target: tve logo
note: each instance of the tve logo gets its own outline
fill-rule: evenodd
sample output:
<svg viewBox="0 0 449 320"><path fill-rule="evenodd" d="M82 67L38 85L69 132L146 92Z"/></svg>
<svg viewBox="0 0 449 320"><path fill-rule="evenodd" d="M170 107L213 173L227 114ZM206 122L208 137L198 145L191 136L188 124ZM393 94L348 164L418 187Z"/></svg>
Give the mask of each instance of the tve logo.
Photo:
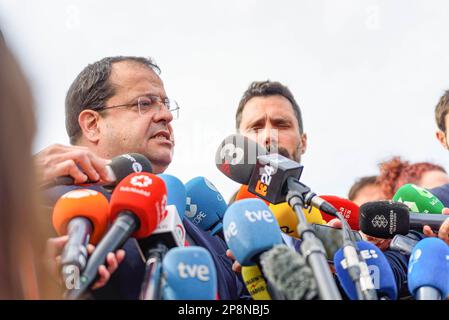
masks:
<svg viewBox="0 0 449 320"><path fill-rule="evenodd" d="M267 195L268 188L271 182L273 173L275 172L275 169L271 166L267 164L261 170L261 172L259 180L258 180L254 191L263 196Z"/></svg>
<svg viewBox="0 0 449 320"><path fill-rule="evenodd" d="M237 227L235 222L234 221L230 223L224 232L225 240L227 243L231 237L235 237L236 236L238 232Z"/></svg>
<svg viewBox="0 0 449 320"><path fill-rule="evenodd" d="M196 278L204 282L209 281L210 277L210 273L209 268L205 265L191 265L180 262L178 265L178 270L180 278L185 279L192 278Z"/></svg>
<svg viewBox="0 0 449 320"><path fill-rule="evenodd" d="M269 223L275 222L274 221L274 217L272 213L268 210L262 210L252 211L246 210L245 213L246 218L251 222L254 223L258 221L264 220Z"/></svg>

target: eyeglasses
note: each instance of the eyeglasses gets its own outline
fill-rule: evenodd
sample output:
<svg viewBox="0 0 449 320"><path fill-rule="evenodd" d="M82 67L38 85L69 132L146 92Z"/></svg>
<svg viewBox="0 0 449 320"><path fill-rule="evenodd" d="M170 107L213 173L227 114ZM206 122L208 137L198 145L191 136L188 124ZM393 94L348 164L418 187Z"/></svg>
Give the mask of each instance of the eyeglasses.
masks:
<svg viewBox="0 0 449 320"><path fill-rule="evenodd" d="M118 105L107 107L103 106L91 109L95 111L100 111L108 109L123 107L130 107L137 106L140 115L144 115L150 110L154 110L158 112L162 109L160 108L163 107L173 115L173 119L175 120L179 118L179 107L176 101L172 99L168 98L163 98L156 96L148 95L150 96L143 96L138 98L137 102L133 103Z"/></svg>

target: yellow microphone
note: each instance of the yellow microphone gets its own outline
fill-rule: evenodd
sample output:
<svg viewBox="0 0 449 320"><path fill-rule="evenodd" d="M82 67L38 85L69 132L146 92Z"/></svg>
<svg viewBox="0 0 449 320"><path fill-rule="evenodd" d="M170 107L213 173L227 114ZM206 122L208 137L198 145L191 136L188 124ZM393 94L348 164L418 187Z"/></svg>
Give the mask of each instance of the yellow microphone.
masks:
<svg viewBox="0 0 449 320"><path fill-rule="evenodd" d="M242 277L249 292L254 300L272 300L270 295L268 291L267 284L258 266L254 265L255 266L242 266L242 272L241 270Z"/></svg>
<svg viewBox="0 0 449 320"><path fill-rule="evenodd" d="M270 203L269 207L273 213L276 218L282 232L286 234L295 238L299 238L297 231L297 226L299 222L297 217L293 209L285 202L275 205ZM302 208L308 223L321 224L326 224L326 222L323 218L321 214L320 210L310 206L308 209Z"/></svg>

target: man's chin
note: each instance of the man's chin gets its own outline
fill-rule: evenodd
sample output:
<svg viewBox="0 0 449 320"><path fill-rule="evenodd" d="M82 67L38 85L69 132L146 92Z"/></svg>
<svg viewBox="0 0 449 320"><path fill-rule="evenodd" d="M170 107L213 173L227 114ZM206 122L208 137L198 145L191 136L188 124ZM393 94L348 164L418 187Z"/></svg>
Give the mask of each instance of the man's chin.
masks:
<svg viewBox="0 0 449 320"><path fill-rule="evenodd" d="M153 173L158 174L158 173L162 173L168 167L172 161L173 157L172 151L168 151L163 153L158 152L156 153L152 153L150 149L149 153L148 151L146 157L150 160L153 169Z"/></svg>

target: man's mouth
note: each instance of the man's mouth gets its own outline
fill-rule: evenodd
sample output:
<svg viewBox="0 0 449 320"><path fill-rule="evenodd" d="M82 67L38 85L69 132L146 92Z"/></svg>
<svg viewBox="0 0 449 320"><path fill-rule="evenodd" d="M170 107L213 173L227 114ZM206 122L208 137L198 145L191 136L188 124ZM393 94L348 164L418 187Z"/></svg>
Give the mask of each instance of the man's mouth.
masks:
<svg viewBox="0 0 449 320"><path fill-rule="evenodd" d="M167 141L172 142L170 138L171 138L171 136L169 132L165 131L159 131L154 135L150 138L153 139L163 141Z"/></svg>

